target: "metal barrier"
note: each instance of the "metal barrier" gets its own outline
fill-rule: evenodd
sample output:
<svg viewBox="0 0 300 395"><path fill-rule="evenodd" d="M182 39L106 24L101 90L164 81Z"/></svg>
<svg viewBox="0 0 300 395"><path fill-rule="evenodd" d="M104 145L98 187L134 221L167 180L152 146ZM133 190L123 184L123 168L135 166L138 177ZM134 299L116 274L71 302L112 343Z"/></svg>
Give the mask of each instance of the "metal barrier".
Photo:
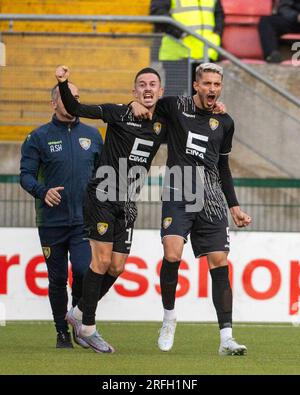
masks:
<svg viewBox="0 0 300 395"><path fill-rule="evenodd" d="M234 180L236 190L242 209L251 215L253 220L252 225L243 231L270 231L293 232L300 232L300 179L256 179L238 178ZM19 186L19 176L15 175L0 175L0 227L35 227L35 218L34 199ZM141 229L159 229L161 218L161 202L138 202L139 215L135 227ZM148 186L153 187L161 186L163 181L162 178L148 178L147 182ZM236 229L231 221L231 229Z"/></svg>
<svg viewBox="0 0 300 395"><path fill-rule="evenodd" d="M206 48L204 52L207 53L207 47L215 49L218 53L246 72L260 81L274 91L278 93L297 106L300 107L300 99L291 94L268 78L241 61L236 57L227 51L215 45L199 34L194 32L192 29L178 22L171 17L159 16L135 16L113 15L47 15L25 14L2 14L0 17L0 21L9 21L11 31L13 27L13 21L18 21L22 20L31 21L89 21L94 24L98 22L134 22L150 23L159 24L164 23L172 25L180 29L184 32L197 38L204 42ZM208 61L207 56L203 61Z"/></svg>

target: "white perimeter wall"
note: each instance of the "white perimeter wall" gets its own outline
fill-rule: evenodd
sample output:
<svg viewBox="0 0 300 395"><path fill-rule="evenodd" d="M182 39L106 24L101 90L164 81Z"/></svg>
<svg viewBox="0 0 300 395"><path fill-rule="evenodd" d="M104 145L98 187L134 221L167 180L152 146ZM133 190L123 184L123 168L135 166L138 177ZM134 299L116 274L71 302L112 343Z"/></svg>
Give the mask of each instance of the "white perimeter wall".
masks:
<svg viewBox="0 0 300 395"><path fill-rule="evenodd" d="M298 304L300 297L300 235L295 233L255 233L231 232L231 251L229 257L232 267L232 281L234 300L234 321L290 322L300 323ZM0 320L52 319L47 293L47 273L36 229L20 228L0 228ZM99 305L97 319L102 320L162 320L162 311L159 285L158 266L162 257L162 248L158 230L135 230L132 249L126 265L126 271ZM195 260L189 242L185 248L180 270L176 305L178 321L216 321L216 316L211 297L211 281L205 258Z"/></svg>

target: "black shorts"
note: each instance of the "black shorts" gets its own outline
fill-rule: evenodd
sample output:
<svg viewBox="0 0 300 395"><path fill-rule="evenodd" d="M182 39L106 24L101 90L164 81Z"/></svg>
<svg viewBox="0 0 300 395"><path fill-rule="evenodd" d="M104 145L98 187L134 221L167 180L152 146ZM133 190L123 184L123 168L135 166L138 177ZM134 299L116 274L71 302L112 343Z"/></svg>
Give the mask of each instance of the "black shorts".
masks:
<svg viewBox="0 0 300 395"><path fill-rule="evenodd" d="M161 238L170 235L175 235L183 237L186 243L189 234L190 234L191 242L195 257L199 257L212 252L223 251L229 251L230 247L228 220L227 215L220 216L216 215L207 216L204 209L199 212L186 212L184 202L163 202L162 210Z"/></svg>
<svg viewBox="0 0 300 395"><path fill-rule="evenodd" d="M123 202L102 202L97 199L95 193L92 191L88 191L85 196L84 209L84 217L85 229L87 238L102 242L113 243L113 251L124 254L129 254L132 242L133 228L133 224L126 225Z"/></svg>

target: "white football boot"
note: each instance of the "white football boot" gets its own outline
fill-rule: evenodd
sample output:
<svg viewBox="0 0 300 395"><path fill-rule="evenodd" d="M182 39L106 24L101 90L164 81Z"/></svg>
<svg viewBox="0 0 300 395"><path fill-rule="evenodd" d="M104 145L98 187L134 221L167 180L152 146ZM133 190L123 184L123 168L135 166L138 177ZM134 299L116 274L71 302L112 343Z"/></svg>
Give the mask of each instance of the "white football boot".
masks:
<svg viewBox="0 0 300 395"><path fill-rule="evenodd" d="M171 350L172 346L173 346L176 327L176 320L164 320L162 326L160 330L158 341L158 346L161 351L167 351Z"/></svg>
<svg viewBox="0 0 300 395"><path fill-rule="evenodd" d="M245 345L241 345L236 342L234 338L228 338L226 341L222 342L219 348L219 355L224 356L228 356L235 355L242 356L247 354L247 348Z"/></svg>

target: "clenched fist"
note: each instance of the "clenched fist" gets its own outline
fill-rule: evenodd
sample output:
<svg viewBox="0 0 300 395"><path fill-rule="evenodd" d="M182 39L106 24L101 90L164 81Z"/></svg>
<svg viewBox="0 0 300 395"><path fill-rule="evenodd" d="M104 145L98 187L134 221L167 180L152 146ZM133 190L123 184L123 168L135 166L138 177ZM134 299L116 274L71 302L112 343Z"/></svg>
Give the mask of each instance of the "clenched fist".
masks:
<svg viewBox="0 0 300 395"><path fill-rule="evenodd" d="M239 206L235 206L230 208L231 215L236 226L239 227L245 227L249 225L252 221L251 217L246 213L241 210Z"/></svg>
<svg viewBox="0 0 300 395"><path fill-rule="evenodd" d="M62 65L61 65L56 68L56 70L55 75L58 82L62 82L66 81L69 77L70 73L68 66Z"/></svg>

